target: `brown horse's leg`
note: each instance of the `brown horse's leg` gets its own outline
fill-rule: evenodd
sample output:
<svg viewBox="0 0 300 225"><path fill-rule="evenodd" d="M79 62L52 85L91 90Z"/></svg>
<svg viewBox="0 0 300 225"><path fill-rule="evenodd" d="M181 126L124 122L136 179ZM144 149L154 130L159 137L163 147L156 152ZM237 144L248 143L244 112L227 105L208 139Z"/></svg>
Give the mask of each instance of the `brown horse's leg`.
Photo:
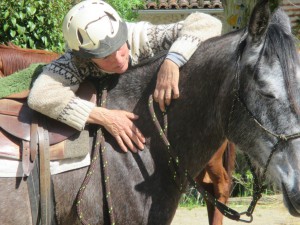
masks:
<svg viewBox="0 0 300 225"><path fill-rule="evenodd" d="M213 196L215 196L214 189L214 185L210 179L208 174L207 173L205 169L201 172L201 174L194 180L208 192ZM208 215L209 224L212 225L214 218L215 208L213 204L208 201L205 201Z"/></svg>
<svg viewBox="0 0 300 225"><path fill-rule="evenodd" d="M215 197L221 202L225 204L227 203L230 193L231 182L226 170L225 169L223 165L223 157L228 145L228 141L225 141L217 151L206 166L206 170L211 180L214 185L214 189ZM215 209L213 218L212 225L222 225L223 218L223 214L217 209Z"/></svg>
<svg viewBox="0 0 300 225"><path fill-rule="evenodd" d="M204 171L194 180L201 185L218 200L223 203L226 204L229 197L231 184L231 178L230 180L231 175L229 176L223 165L223 157L224 153L227 149L228 141L225 141L220 147L210 160L206 166ZM209 225L222 225L223 218L223 214L210 203L206 201L209 219ZM229 161L230 164L235 160L230 158L235 157L235 152L233 151L234 155L230 154L226 161ZM229 174L231 174L233 167L232 165L226 168L230 168Z"/></svg>

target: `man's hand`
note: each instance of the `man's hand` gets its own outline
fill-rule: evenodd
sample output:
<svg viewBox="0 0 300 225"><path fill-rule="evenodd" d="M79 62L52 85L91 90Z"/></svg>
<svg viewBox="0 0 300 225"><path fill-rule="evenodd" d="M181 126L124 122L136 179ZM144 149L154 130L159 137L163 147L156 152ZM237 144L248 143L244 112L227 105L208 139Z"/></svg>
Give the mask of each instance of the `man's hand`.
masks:
<svg viewBox="0 0 300 225"><path fill-rule="evenodd" d="M171 98L175 99L179 98L179 90L178 86L179 80L179 68L175 63L168 59L165 59L158 73L156 87L154 93L154 100L159 103L160 108L164 113L165 111L165 104L168 106L171 102Z"/></svg>
<svg viewBox="0 0 300 225"><path fill-rule="evenodd" d="M144 149L145 138L136 126L134 125L133 120L138 119L138 116L132 113L122 110L111 110L100 107L95 107L90 114L87 122L101 125L114 137L121 148L124 152L128 152L127 146L132 152L137 152L137 146L140 150ZM135 147L134 143L136 144Z"/></svg>

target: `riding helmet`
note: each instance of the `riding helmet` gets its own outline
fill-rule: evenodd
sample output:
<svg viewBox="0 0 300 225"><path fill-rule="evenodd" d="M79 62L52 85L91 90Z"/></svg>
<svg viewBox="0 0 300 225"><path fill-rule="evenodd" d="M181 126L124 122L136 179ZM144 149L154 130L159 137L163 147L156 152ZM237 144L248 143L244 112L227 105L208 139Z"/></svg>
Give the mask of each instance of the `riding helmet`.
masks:
<svg viewBox="0 0 300 225"><path fill-rule="evenodd" d="M78 57L85 58L103 58L118 50L127 40L127 36L128 32L126 23L122 21L122 20L116 11L107 3L101 0L85 0L74 6L66 15L63 22L63 32L64 38L68 46Z"/></svg>

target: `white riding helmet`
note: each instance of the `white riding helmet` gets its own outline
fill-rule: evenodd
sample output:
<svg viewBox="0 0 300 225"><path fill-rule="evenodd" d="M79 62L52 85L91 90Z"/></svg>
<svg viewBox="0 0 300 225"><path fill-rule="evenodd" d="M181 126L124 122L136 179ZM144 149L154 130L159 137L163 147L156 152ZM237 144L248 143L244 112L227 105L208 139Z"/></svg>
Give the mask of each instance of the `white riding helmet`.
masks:
<svg viewBox="0 0 300 225"><path fill-rule="evenodd" d="M63 21L63 34L68 46L74 53L76 55L82 58L103 58L118 50L127 40L128 32L127 27L118 14L110 5L101 0L85 0L76 5L68 12Z"/></svg>

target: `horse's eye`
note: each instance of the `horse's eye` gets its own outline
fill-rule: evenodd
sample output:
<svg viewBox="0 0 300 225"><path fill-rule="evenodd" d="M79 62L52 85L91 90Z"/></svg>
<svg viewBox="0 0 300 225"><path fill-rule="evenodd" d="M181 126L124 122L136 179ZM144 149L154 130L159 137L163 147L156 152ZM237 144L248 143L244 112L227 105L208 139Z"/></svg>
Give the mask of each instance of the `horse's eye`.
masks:
<svg viewBox="0 0 300 225"><path fill-rule="evenodd" d="M276 99L276 96L272 93L268 93L261 90L258 91L259 95L261 95L263 97L271 99Z"/></svg>

